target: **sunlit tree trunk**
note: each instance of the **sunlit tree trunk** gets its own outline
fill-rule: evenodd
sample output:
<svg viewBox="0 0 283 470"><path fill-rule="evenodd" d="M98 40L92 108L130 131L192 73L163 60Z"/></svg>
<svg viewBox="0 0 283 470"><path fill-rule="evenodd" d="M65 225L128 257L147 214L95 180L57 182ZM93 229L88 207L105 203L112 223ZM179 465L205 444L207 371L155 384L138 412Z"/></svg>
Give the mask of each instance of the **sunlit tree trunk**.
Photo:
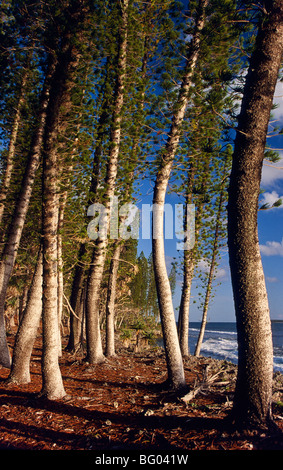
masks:
<svg viewBox="0 0 283 470"><path fill-rule="evenodd" d="M108 285L107 293L106 308L106 353L105 353L107 357L115 356L115 321L114 323L115 315L115 304L116 292L117 280L119 264L119 260L122 246L120 241L117 241L113 254L110 265Z"/></svg>
<svg viewBox="0 0 283 470"><path fill-rule="evenodd" d="M42 311L42 273L43 269L42 256L42 249L40 249L32 283L28 295L28 299L17 333L15 343L10 374L7 380L12 383L22 384L30 382L30 360L35 340Z"/></svg>
<svg viewBox="0 0 283 470"><path fill-rule="evenodd" d="M181 351L183 357L189 356L189 317L191 294L191 288L195 266L195 250L184 250L183 269L183 281L179 313L178 322L178 333ZM192 204L192 196L196 169L196 165L193 161L190 168L186 190L185 203L188 204ZM184 230L186 230L187 224L187 212L186 210L184 222Z"/></svg>
<svg viewBox="0 0 283 470"><path fill-rule="evenodd" d="M183 364L176 324L170 285L166 268L164 248L164 238L163 233L164 211L165 198L175 154L180 138L181 127L185 114L188 102L188 97L192 84L192 79L199 55L201 32L205 23L205 9L207 5L207 1L199 1L199 6L194 34L183 80L180 90L177 104L161 165L158 171L155 184L153 201L157 209L154 215L153 232L152 242L154 267L158 300L160 312L167 363L169 385L175 389L181 388L185 386L185 381Z"/></svg>
<svg viewBox="0 0 283 470"><path fill-rule="evenodd" d="M113 115L113 122L111 134L111 147L107 166L105 184L105 198L104 196L106 215L105 220L105 224L107 235L103 238L99 237L96 241L94 249L87 283L86 306L86 326L87 348L87 359L91 364L103 361L104 357L101 339L99 311L100 289L103 275L108 243L108 238L110 222L110 210L111 200L114 194L118 165L118 161L121 137L122 111L124 100L124 94L127 54L128 0L121 1L121 21L120 40L118 58L117 83L115 95L115 107Z"/></svg>
<svg viewBox="0 0 283 470"><path fill-rule="evenodd" d="M282 59L283 41L283 0L262 2L266 11L259 29L246 80L235 144L229 192L228 215L228 239L230 263L238 336L238 373L234 400L233 417L237 425L246 427L265 426L269 424L271 416L273 366L273 352L271 326L268 301L259 246L257 221L261 174L268 126L275 88Z"/></svg>
<svg viewBox="0 0 283 470"><path fill-rule="evenodd" d="M219 199L218 207L216 216L214 236L212 251L212 257L211 255L209 270L206 287L205 297L203 306L202 319L200 330L194 354L195 356L199 356L204 336L207 320L208 309L212 290L212 285L215 273L216 266L217 260L217 255L219 248L220 229L222 213L223 213L223 205L225 200L224 193L224 186L225 176L224 178L220 194ZM225 170L225 165L224 170Z"/></svg>
<svg viewBox="0 0 283 470"><path fill-rule="evenodd" d="M192 250L185 250L184 255L183 282L181 298L179 314L178 325L178 331L181 350L183 357L189 357L189 316L191 296L191 289L195 268L195 258L194 254Z"/></svg>
<svg viewBox="0 0 283 470"><path fill-rule="evenodd" d="M61 174L59 145L58 138L59 132L64 133L65 127L63 121L66 117L66 113L70 111L71 101L71 92L74 82L74 75L80 60L80 51L72 45L71 33L67 33L63 39L56 69L50 93L50 101L48 106L43 149L43 237L43 310L42 314L43 336L42 375L42 386L41 395L45 396L50 399L62 398L65 394L58 358L59 344L58 299L58 236L60 201L59 175Z"/></svg>

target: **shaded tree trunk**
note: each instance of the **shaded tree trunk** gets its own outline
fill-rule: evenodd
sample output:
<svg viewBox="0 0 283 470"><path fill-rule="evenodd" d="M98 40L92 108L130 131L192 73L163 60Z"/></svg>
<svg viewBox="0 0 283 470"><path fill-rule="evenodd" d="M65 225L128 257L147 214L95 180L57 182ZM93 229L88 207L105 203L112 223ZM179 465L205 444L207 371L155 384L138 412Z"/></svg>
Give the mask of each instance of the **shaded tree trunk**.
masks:
<svg viewBox="0 0 283 470"><path fill-rule="evenodd" d="M232 416L237 426L252 427L269 425L271 416L272 383L273 373L273 353L271 327L268 302L259 246L257 220L261 175L268 126L275 88L282 59L283 41L283 0L263 2L266 12L260 25L246 80L236 136L229 190L228 215L228 238L229 254L238 336L238 371Z"/></svg>
<svg viewBox="0 0 283 470"><path fill-rule="evenodd" d="M64 288L63 260L62 232L63 228L64 220L64 214L65 208L67 201L68 191L66 190L61 196L59 204L59 214L58 227L57 242L58 264L58 300L57 298L58 306L58 317L59 339L59 354L61 357L62 353L61 327L63 312Z"/></svg>
<svg viewBox="0 0 283 470"><path fill-rule="evenodd" d="M21 87L18 100L16 109L9 143L5 169L4 176L0 193L0 225L2 223L7 195L9 191L13 168L14 166L14 160L15 150L19 127L21 119L21 115L22 109L26 99L25 94L27 81L29 72L26 67L22 78Z"/></svg>
<svg viewBox="0 0 283 470"><path fill-rule="evenodd" d="M75 268L74 278L73 278L71 294L70 299L70 333L68 343L66 350L70 352L75 352L78 348L81 343L81 339L82 325L81 326L82 318L81 314L82 310L81 305L84 286L85 272L85 268L82 262L83 257L86 252L86 244L82 243L80 247L78 257L78 261Z"/></svg>

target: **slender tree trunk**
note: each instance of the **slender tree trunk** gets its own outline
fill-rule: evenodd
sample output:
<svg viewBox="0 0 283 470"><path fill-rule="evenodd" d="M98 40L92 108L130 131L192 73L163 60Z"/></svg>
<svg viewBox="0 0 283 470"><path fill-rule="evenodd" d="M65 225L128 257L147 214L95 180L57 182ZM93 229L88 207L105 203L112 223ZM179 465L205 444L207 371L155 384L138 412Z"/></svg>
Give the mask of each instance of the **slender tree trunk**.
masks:
<svg viewBox="0 0 283 470"><path fill-rule="evenodd" d="M84 242L80 244L78 255L78 261L75 268L70 299L70 305L71 309L70 314L70 332L68 344L66 350L75 352L78 348L81 340L81 315L82 311L81 306L81 300L85 279L87 278L85 266L83 260L87 252L87 247L88 243ZM91 182L89 191L87 207L96 202L98 197L98 190L100 178L100 169L102 150L102 145L105 132L105 125L107 121L110 103L107 97L102 108L102 112L99 118L96 144L92 167ZM105 84L108 82L108 75L106 75Z"/></svg>
<svg viewBox="0 0 283 470"><path fill-rule="evenodd" d="M183 357L189 356L189 316L191 293L191 286L194 273L195 264L194 260L195 256L195 250L184 250L183 282L179 312L178 323L178 333L181 351ZM193 161L190 168L185 200L186 204L191 204L196 170L196 165ZM186 232L187 222L187 211L185 212L184 229Z"/></svg>
<svg viewBox="0 0 283 470"><path fill-rule="evenodd" d="M212 251L212 258L211 258L206 289L206 293L203 307L202 320L201 326L196 346L194 355L199 356L204 335L207 321L207 317L208 309L212 288L212 284L215 271L217 255L219 244L221 218L223 210L224 196L224 187L222 186L221 190L216 218L214 238L213 246Z"/></svg>
<svg viewBox="0 0 283 470"><path fill-rule="evenodd" d="M155 184L153 202L156 206L156 210L154 216L152 244L153 251L154 269L158 299L163 333L163 337L167 362L169 386L175 389L181 388L185 386L185 381L183 364L176 324L172 298L169 279L166 270L163 230L165 197L175 154L180 138L181 127L186 111L188 100L188 95L192 85L192 79L194 70L196 66L200 48L200 44L201 32L205 23L205 9L207 5L207 0L202 1L200 0L194 35L191 46L191 51L187 61L186 71L182 83L176 108L162 161L162 165L158 171Z"/></svg>
<svg viewBox="0 0 283 470"><path fill-rule="evenodd" d="M261 175L268 126L275 88L282 59L283 41L283 0L263 2L267 12L260 26L246 81L235 143L229 192L228 213L228 240L230 264L238 335L238 371L233 411L232 415L237 426L251 427L268 425L271 417L273 362L272 336L268 302L259 246L257 220Z"/></svg>
<svg viewBox="0 0 283 470"><path fill-rule="evenodd" d="M105 196L105 204L106 214L105 225L107 234L105 238L98 238L93 253L92 261L88 277L86 300L86 325L87 347L87 359L91 364L103 361L104 357L101 339L99 312L100 289L104 270L104 266L107 253L109 227L110 223L110 209L111 199L114 195L115 186L118 164L118 159L120 146L122 117L121 114L124 101L124 92L126 68L127 56L127 39L128 17L128 0L122 0L121 5L122 24L121 26L118 65L118 70L117 83L115 97L115 105L112 130L111 135L111 148L107 168L107 172L105 184L106 189Z"/></svg>
<svg viewBox="0 0 283 470"><path fill-rule="evenodd" d="M17 334L14 349L10 374L7 380L9 383L24 384L30 382L30 360L35 340L42 311L42 274L43 270L42 255L42 249L40 249L32 283L28 295L28 299Z"/></svg>
<svg viewBox="0 0 283 470"><path fill-rule="evenodd" d="M19 127L21 119L21 112L26 99L25 95L26 87L29 71L27 67L24 71L22 79L21 87L14 118L9 144L5 170L0 195L0 226L2 223L3 217L7 195L9 191L10 184L14 165L14 160L15 150Z"/></svg>
<svg viewBox="0 0 283 470"><path fill-rule="evenodd" d="M115 329L114 325L115 311L115 303L116 293L117 279L119 264L119 260L121 252L122 247L120 239L118 240L115 247L112 259L111 259L109 276L107 293L106 308L106 356L108 357L115 356Z"/></svg>
<svg viewBox="0 0 283 470"><path fill-rule="evenodd" d="M178 332L180 344L181 352L183 357L189 357L189 317L191 294L191 287L194 274L195 266L195 256L193 250L186 250L184 253L184 265L183 284L182 289L180 306L178 324Z"/></svg>
<svg viewBox="0 0 283 470"><path fill-rule="evenodd" d="M106 308L106 356L108 357L115 356L115 308L116 290L120 256L123 246L123 240L116 240L113 256L110 264L110 268L107 293ZM141 72L142 84L144 85L146 79L147 66L149 49L148 40L147 36L144 37L144 53L142 63ZM128 183L126 184L125 191L124 200L127 201L131 194L134 178L134 173L132 170L128 176ZM135 135L133 140L131 156L132 154L132 160L136 160L139 139L139 135ZM141 96L139 104L139 110L142 111L144 107L145 91L145 87L143 86L141 93ZM121 216L120 223L124 223L125 217Z"/></svg>
<svg viewBox="0 0 283 470"><path fill-rule="evenodd" d="M58 263L58 300L57 298L58 304L58 317L59 339L59 350L58 352L60 357L62 354L62 346L61 331L61 327L63 312L64 288L63 260L62 234L62 232L64 221L64 213L67 200L68 191L64 191L64 192L61 196L59 204L59 213L58 228L57 241Z"/></svg>
<svg viewBox="0 0 283 470"><path fill-rule="evenodd" d="M4 317L5 300L8 286L15 262L28 209L34 182L39 163L45 123L46 119L46 111L49 99L50 84L54 71L55 65L53 56L51 60L47 75L41 101L41 107L39 113L38 120L39 124L35 133L21 189L14 211L7 238L3 252L0 267L0 317ZM0 339L0 363L5 367L9 367L9 360L7 354L7 348L5 345L5 332L1 330ZM3 327L3 320L0 320L0 328Z"/></svg>
<svg viewBox="0 0 283 470"><path fill-rule="evenodd" d="M202 168L204 175L201 184L200 196L197 205L195 217L195 246L189 251L184 251L184 269L183 282L180 306L178 330L180 345L183 357L187 357L189 354L189 322L190 304L192 283L195 269L198 257L198 253L199 233L202 221L203 211L204 211L203 196L206 194L209 181L209 173L210 159L208 158L205 163L202 164ZM188 191L186 195L186 204L191 204L193 200L192 196L194 187L194 179L197 168L192 165L192 171L188 183ZM185 217L185 231L186 229L187 220Z"/></svg>
<svg viewBox="0 0 283 470"><path fill-rule="evenodd" d="M78 257L78 261L75 268L74 278L73 278L71 294L70 299L70 332L68 344L66 350L70 352L75 352L78 348L81 341L81 330L82 332L81 323L81 300L83 292L85 273L85 268L82 262L83 257L86 252L86 244L82 243L80 246Z"/></svg>

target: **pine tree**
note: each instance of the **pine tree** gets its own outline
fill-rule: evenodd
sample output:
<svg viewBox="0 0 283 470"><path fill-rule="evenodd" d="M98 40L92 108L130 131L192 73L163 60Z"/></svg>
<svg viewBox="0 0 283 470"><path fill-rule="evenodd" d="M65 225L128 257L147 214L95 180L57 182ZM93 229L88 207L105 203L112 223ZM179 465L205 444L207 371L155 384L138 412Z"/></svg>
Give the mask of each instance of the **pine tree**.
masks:
<svg viewBox="0 0 283 470"><path fill-rule="evenodd" d="M126 66L127 62L128 34L128 10L129 4L128 0L123 0L120 6L121 21L119 35L119 47L117 61L117 74L116 81L115 100L113 112L113 119L110 140L110 148L106 171L104 200L106 209L104 222L106 231L108 234L110 225L110 210L111 200L114 195L115 185L117 173L121 137L122 111L124 102ZM97 237L93 253L91 265L88 276L86 298L86 324L87 346L87 360L91 363L96 363L104 360L104 356L102 348L99 318L99 296L107 251L108 240L107 236L103 238Z"/></svg>
<svg viewBox="0 0 283 470"><path fill-rule="evenodd" d="M181 154L179 159L181 163L183 172L181 190L185 185L184 192L185 204L195 204L196 208L195 225L195 243L193 249L184 251L183 270L183 283L179 313L178 330L182 354L187 357L189 353L189 316L192 282L194 278L197 264L203 258L206 245L210 245L209 239L202 239L203 228L213 215L213 201L211 195L218 183L215 169L221 162L222 156L219 152L219 141L224 141L228 130L233 122L233 104L228 89L230 84L238 70L238 57L231 56L231 49L238 37L239 32L233 25L235 3L231 1L224 5L217 2L210 2L207 10L208 20L203 33L205 39L202 43L201 53L197 71L195 77L195 87L191 100L191 105L187 113L186 146L184 147L185 157ZM209 37L209 31L215 28L219 31L216 38L212 33ZM227 23L222 20L227 14ZM226 116L225 120L222 116Z"/></svg>
<svg viewBox="0 0 283 470"><path fill-rule="evenodd" d="M181 129L188 103L188 99L192 84L192 79L198 58L200 48L201 32L204 27L205 21L205 10L208 2L205 0L199 2L195 22L195 27L189 50L187 54L184 73L172 119L172 123L166 145L157 174L155 184L153 202L158 209L155 213L153 228L155 234L152 239L152 246L154 265L156 283L165 350L168 370L168 384L176 390L185 386L185 381L183 363L179 343L176 325L169 280L166 270L163 235L163 217L165 196L175 155L180 138Z"/></svg>
<svg viewBox="0 0 283 470"><path fill-rule="evenodd" d="M194 355L199 356L203 339L206 326L209 303L211 299L213 283L216 274L217 266L221 245L226 234L225 226L224 226L223 221L225 206L227 203L227 178L230 172L231 154L232 148L229 146L223 153L223 163L220 167L220 172L221 180L219 184L219 193L216 199L216 212L211 225L208 230L212 232L211 252L208 257L205 258L208 263L208 272L204 279L205 287L204 301L202 307L202 318L201 325L197 342L195 349ZM216 184L215 187L218 189Z"/></svg>
<svg viewBox="0 0 283 470"><path fill-rule="evenodd" d="M41 394L51 399L63 398L65 393L58 361L59 347L58 302L58 245L59 199L59 164L60 134L64 133L64 119L70 110L71 102L71 92L74 81L75 73L81 58L80 41L84 36L85 22L89 14L88 6L83 3L71 2L67 8L61 12L62 16L66 15L68 19L67 26L61 37L61 46L58 56L58 61L51 87L49 104L47 114L43 148L43 213L42 217L43 233L43 308L42 315L43 337L42 374L43 380Z"/></svg>

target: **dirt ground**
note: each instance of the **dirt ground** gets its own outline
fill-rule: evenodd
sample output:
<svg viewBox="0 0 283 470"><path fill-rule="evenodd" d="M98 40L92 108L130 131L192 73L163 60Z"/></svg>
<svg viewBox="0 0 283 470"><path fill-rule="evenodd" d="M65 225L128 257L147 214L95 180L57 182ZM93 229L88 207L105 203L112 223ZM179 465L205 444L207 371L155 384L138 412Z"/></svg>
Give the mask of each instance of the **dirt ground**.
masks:
<svg viewBox="0 0 283 470"><path fill-rule="evenodd" d="M0 367L0 450L87 450L106 451L141 450L177 452L196 450L283 450L282 436L261 434L246 436L230 433L225 420L232 404L236 373L236 367L224 361L216 361L205 357L196 358L192 357L185 360L185 371L187 383L191 390L206 379L208 385L187 403L162 389L161 384L166 380L167 372L164 354L162 348L156 348L140 353L134 353L121 346L117 349L117 356L99 365L91 366L83 361L83 357L72 355L64 351L60 360L62 375L67 396L62 400L50 401L37 396L41 389L41 341L38 337L33 353L31 364L31 383L19 386L6 384L5 380L9 374L8 370ZM283 430L283 376L277 373L274 382L274 398L273 409L275 421L279 428ZM13 337L9 337L11 348L13 343Z"/></svg>

